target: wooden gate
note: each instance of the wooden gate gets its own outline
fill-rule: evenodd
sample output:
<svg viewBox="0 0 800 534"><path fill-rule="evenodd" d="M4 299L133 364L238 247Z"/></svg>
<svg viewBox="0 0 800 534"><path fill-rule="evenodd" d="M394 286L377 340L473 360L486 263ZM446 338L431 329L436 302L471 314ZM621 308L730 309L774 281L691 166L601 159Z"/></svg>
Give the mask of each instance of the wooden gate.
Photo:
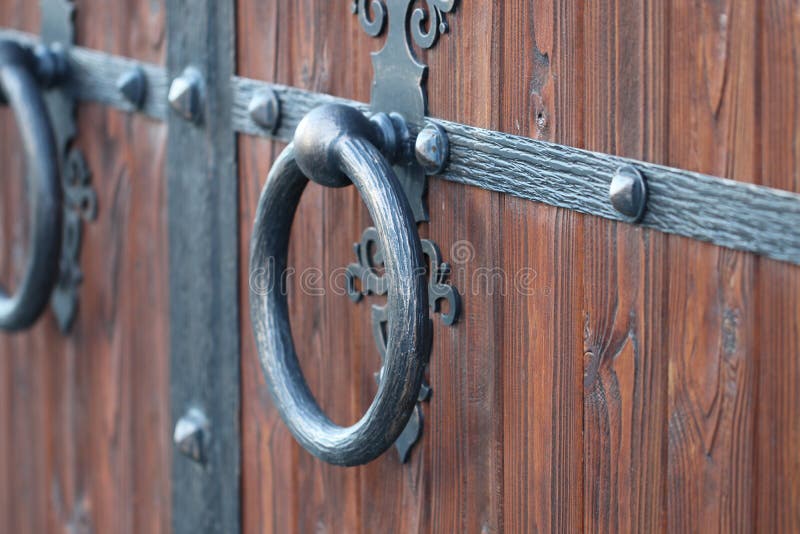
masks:
<svg viewBox="0 0 800 534"><path fill-rule="evenodd" d="M78 101L75 147L84 154L98 206L97 219L83 222L77 316L66 334L50 310L25 332L0 335L0 530L7 532L302 532L739 531L788 532L800 530L800 322L799 218L800 190L800 4L784 0L696 1L463 0L441 14L445 30L432 48L412 47L427 67L427 115L445 125L451 144L450 167L427 181L428 221L418 225L420 236L438 244L462 303L458 322L447 327L436 313L427 376L432 396L421 404L422 432L404 464L393 449L360 467L335 467L307 453L281 419L263 372L250 314L255 280L249 261L256 208L268 174L311 102L371 102L374 53L384 45L359 23L364 2L310 0L76 1L72 70L86 75L70 85ZM373 296L353 305L341 283L363 231L374 223L355 187L331 188L311 182L300 200L289 240L289 318L300 365L320 407L339 425L355 424L373 401L382 360L376 350L370 305L385 301ZM24 271L30 222L24 197L25 157L12 111L0 107L0 268L12 287ZM630 158L646 179L651 192L642 221L626 221L606 202L576 193L611 156ZM0 37L36 38L44 17L35 1L9 0L0 5ZM116 94L115 79L85 87L94 77L125 73L127 57L142 65L148 86L141 109ZM201 83L200 118L179 114L169 90L188 66L198 68ZM280 96L280 122L272 128L252 124L247 102L263 81ZM201 462L180 452L174 426L200 408ZM560 200L536 197L570 172L577 176ZM726 206L733 209L707 243L692 237L702 232ZM443 2L411 2L434 18ZM741 242L726 242L726 228L743 228ZM535 182L542 168L561 168L542 183ZM497 172L477 164L492 151ZM737 212L776 217L764 225ZM781 235L771 249L761 233ZM689 191L684 209L674 208L683 191Z"/></svg>

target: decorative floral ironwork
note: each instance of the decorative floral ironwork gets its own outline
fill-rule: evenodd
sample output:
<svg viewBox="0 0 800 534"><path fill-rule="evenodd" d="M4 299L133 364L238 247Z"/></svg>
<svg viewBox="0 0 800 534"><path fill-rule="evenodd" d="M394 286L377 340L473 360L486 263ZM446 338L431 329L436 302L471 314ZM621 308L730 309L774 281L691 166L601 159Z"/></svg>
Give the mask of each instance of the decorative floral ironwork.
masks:
<svg viewBox="0 0 800 534"><path fill-rule="evenodd" d="M444 13L452 11L455 6L455 0L426 0L427 12L421 8L416 8L413 12L411 18L411 29L415 42L421 47L427 49L433 46L438 38L439 34L447 33L449 29ZM427 31L423 29L427 18L430 18Z"/></svg>
<svg viewBox="0 0 800 534"><path fill-rule="evenodd" d="M384 260L376 227L368 227L363 233L360 242L353 245L358 262L349 265L346 270L347 288L348 295L353 302L358 302L368 295L385 296L389 288L385 273L379 272ZM423 253L428 261L428 282L429 305L431 312L440 314L443 324L450 326L456 323L460 312L461 303L458 291L446 281L451 269L448 264L442 261L439 248L433 241L421 239ZM424 379L418 398L418 402L406 427L395 443L401 462L407 461L411 448L418 440L422 432L423 416L420 403L429 399L432 391L428 383ZM372 327L373 335L382 363L385 358L387 342L388 306L372 305ZM442 307L444 300L448 303L446 312ZM375 376L378 383L382 372L378 372ZM360 289L356 286L358 280Z"/></svg>
<svg viewBox="0 0 800 534"><path fill-rule="evenodd" d="M380 50L372 54L374 75L371 94L371 112L399 113L408 124L422 127L427 113L426 79L428 67L418 59L411 42L415 42L422 48L432 48L440 34L449 30L444 16L455 8L456 0L353 0L352 11L358 15L361 25L370 36L377 36L387 29L385 44ZM427 207L424 200L427 183L425 171L416 161L406 165L395 165L394 170L407 197L416 221L423 222L428 220Z"/></svg>
<svg viewBox="0 0 800 534"><path fill-rule="evenodd" d="M52 296L52 306L61 332L69 331L77 311L78 289L83 279L83 275L79 262L82 234L82 223L95 220L97 213L97 196L91 185L91 173L81 152L74 148L68 152L62 179L64 190L64 218L59 277Z"/></svg>
<svg viewBox="0 0 800 534"><path fill-rule="evenodd" d="M410 31L415 41L421 48L428 49L434 45L440 34L446 33L450 30L444 14L450 12L455 8L456 0L424 0L425 8L419 7L415 8L410 17ZM384 28L387 16L386 6L382 0L354 0L352 6L353 13L358 14L361 25L370 36L378 36ZM405 19L409 8L414 4L414 0L389 0L389 17L399 17Z"/></svg>
<svg viewBox="0 0 800 534"><path fill-rule="evenodd" d="M352 10L354 14L358 14L360 23L364 29L370 36L375 37L379 35L382 31L386 20L386 8L381 0L369 0L369 4L372 12L372 16L370 16L368 5L368 0L354 0L352 6Z"/></svg>

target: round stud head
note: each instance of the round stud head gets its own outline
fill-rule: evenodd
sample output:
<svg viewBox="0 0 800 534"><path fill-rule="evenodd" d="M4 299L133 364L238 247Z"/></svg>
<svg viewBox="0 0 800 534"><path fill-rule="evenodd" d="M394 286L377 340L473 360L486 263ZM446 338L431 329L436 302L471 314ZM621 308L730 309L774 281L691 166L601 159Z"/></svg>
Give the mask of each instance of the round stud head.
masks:
<svg viewBox="0 0 800 534"><path fill-rule="evenodd" d="M447 165L449 158L449 140L446 132L442 127L437 124L429 124L421 130L415 142L415 152L417 161L428 175L440 174Z"/></svg>
<svg viewBox="0 0 800 534"><path fill-rule="evenodd" d="M616 210L627 218L631 223L640 220L645 211L647 196L647 189L645 180L639 171L634 166L626 165L617 169L609 188L609 195L611 203Z"/></svg>
<svg viewBox="0 0 800 534"><path fill-rule="evenodd" d="M360 137L376 144L376 126L358 110L350 106L339 104L326 104L311 111L302 119L295 130L294 139L295 155L297 164L305 176L315 182L328 187L343 187L351 184L350 179L340 170L338 152L339 142L344 138Z"/></svg>
<svg viewBox="0 0 800 534"><path fill-rule="evenodd" d="M255 93L248 104L248 114L255 124L271 133L277 129L280 117L280 107L279 100L274 90L266 88Z"/></svg>

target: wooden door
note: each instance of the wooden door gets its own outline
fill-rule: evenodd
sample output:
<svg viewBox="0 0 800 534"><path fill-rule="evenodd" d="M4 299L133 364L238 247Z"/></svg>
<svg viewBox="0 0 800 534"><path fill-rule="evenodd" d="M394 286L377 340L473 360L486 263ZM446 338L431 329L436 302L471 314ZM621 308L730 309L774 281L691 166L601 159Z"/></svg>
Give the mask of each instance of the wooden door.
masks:
<svg viewBox="0 0 800 534"><path fill-rule="evenodd" d="M0 336L0 531L23 533L66 532L164 532L170 529L170 466L168 246L164 162L167 128L136 114L125 114L94 103L79 105L77 145L86 157L99 205L97 221L84 225L80 264L83 274L77 318L69 335L62 335L50 310L28 331ZM92 0L78 2L75 23L78 45L163 64L165 49L165 6L157 2L108 2ZM3 282L13 284L24 266L26 238L13 230L29 218L18 199L25 161L10 110L4 107L1 112L3 177L0 188L4 250L20 249L15 263L3 252ZM38 2L15 0L0 4L0 25L39 34L41 18Z"/></svg>
<svg viewBox="0 0 800 534"><path fill-rule="evenodd" d="M285 144L238 135L238 289L240 366L240 519L242 532L309 532L740 531L787 532L800 531L800 395L800 266L434 178L429 183L430 220L419 232L437 242L453 267L452 282L462 293L463 315L453 328L436 323L428 377L434 394L424 406L424 432L406 464L391 450L361 468L333 467L307 454L284 426L267 391L249 321L249 244L257 201L270 167ZM800 5L786 0L599 0L462 0L448 20L450 29L430 51L417 51L430 67L428 97L430 116L519 135L800 193ZM183 521L174 515L170 466L174 462L169 387L170 332L168 204L165 171L167 129L162 123L93 104L81 104L78 144L87 155L100 201L99 219L87 227L81 263L85 273L78 320L69 336L61 335L48 315L29 332L0 338L0 530L11 532L162 532ZM234 9L236 75L368 102L372 77L370 54L383 43L366 35L345 1L237 0ZM295 278L289 290L292 331L305 375L320 404L337 424L354 423L371 403L380 362L372 337L369 302L353 304L317 277ZM353 262L353 245L371 221L356 191L308 186L291 232L290 263L296 272L331 273ZM81 46L166 65L168 2L77 1L77 37ZM9 113L2 109L0 158L13 164L1 186L2 251L23 240L13 232L22 162ZM0 25L38 32L38 9L31 3L15 0L0 6ZM12 255L3 257L4 275L16 273Z"/></svg>
<svg viewBox="0 0 800 534"><path fill-rule="evenodd" d="M463 291L464 317L454 328L437 325L429 375L434 395L426 406L424 435L405 466L391 452L356 470L331 467L307 455L290 437L266 395L244 306L242 310L242 447L243 519L244 531L431 532L774 530L800 529L798 455L791 446L800 431L800 402L797 398L799 273L794 266L435 179L429 183L430 224L423 229L455 264L454 284ZM461 1L446 33L424 57L429 65L429 114L443 119L795 191L800 187L796 143L799 133L796 4L781 1L713 2ZM372 69L369 53L381 47L340 3L239 1L238 7L238 74L368 102ZM304 370L323 407L340 423L354 422L371 402L379 361L373 351L367 305L352 306L344 297L315 298L294 287L292 324ZM351 246L370 221L355 191L310 187L303 199L291 238L291 262L298 270L317 265L326 273L351 261ZM282 145L240 138L241 255L246 255L254 209L266 172ZM521 292L518 275L528 272L533 281Z"/></svg>

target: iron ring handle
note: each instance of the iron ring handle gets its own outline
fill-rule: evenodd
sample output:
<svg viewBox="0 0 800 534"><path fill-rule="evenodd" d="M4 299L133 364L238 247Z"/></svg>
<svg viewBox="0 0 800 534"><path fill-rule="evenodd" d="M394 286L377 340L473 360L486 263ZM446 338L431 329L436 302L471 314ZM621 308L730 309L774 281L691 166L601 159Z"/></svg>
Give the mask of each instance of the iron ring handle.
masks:
<svg viewBox="0 0 800 534"><path fill-rule="evenodd" d="M292 143L278 157L270 172L260 197L250 247L250 273L262 273L263 287L251 287L250 298L251 319L263 370L270 392L283 420L299 443L312 454L330 463L347 466L363 464L375 458L392 446L406 425L416 402L429 356L432 324L428 314L428 293L421 246L411 209L391 166L375 146L380 136L372 123L357 110L343 105L325 105L310 112L299 124ZM358 422L349 427L338 426L326 416L316 402L304 378L298 362L291 334L286 294L281 289L281 276L286 270L291 222L308 179L330 187L356 186L374 221L381 242L389 288L387 293L389 314L387 352L378 391L370 407Z"/></svg>
<svg viewBox="0 0 800 534"><path fill-rule="evenodd" d="M0 96L12 107L21 136L27 161L28 203L32 215L27 266L21 282L13 296L0 289L0 328L10 331L23 329L35 322L46 306L58 276L60 250L62 234L62 195L56 146L48 112L35 76L36 60L32 52L13 42L0 41Z"/></svg>

